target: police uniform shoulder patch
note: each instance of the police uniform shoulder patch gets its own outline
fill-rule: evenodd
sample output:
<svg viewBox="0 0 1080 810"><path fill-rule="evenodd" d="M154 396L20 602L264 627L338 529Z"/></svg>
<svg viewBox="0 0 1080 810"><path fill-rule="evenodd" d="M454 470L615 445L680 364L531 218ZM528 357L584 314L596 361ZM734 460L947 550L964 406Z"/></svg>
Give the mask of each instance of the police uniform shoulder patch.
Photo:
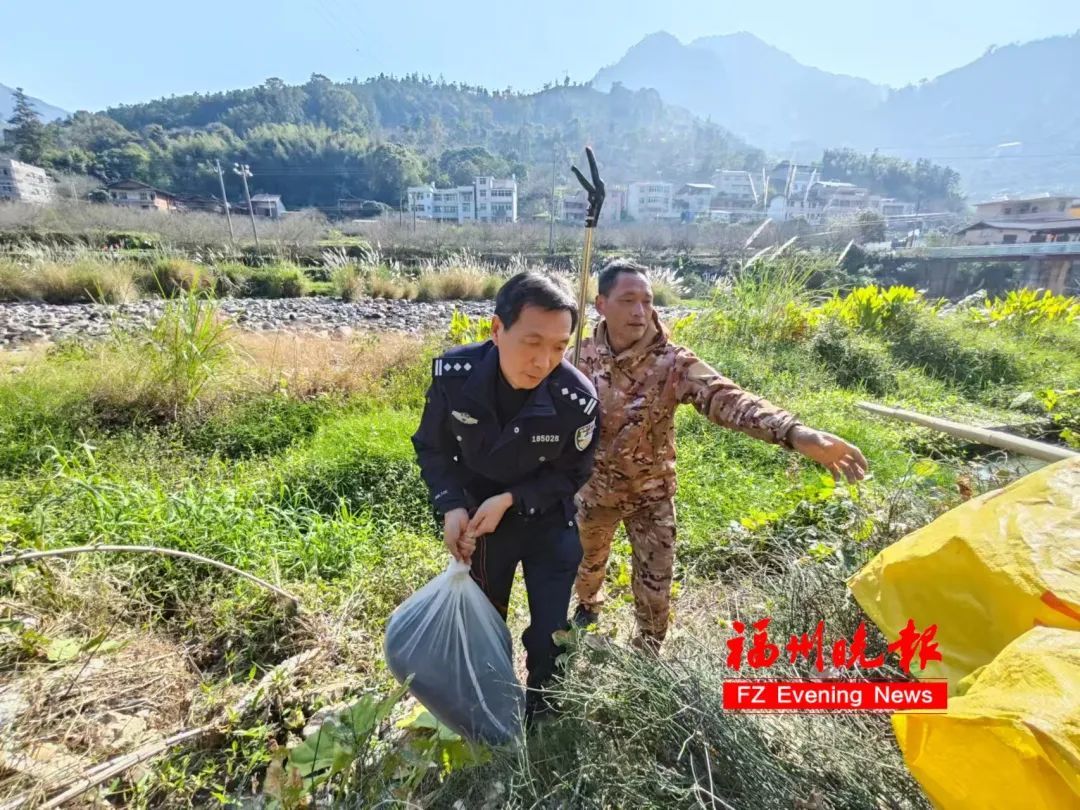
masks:
<svg viewBox="0 0 1080 810"><path fill-rule="evenodd" d="M474 361L466 358L449 356L451 357L439 357L434 359L433 364L433 377L459 376L467 376L474 368Z"/></svg>
<svg viewBox="0 0 1080 810"><path fill-rule="evenodd" d="M593 437L596 425L596 420L595 418L587 424L577 429L575 433L575 446L578 451L584 451L589 445Z"/></svg>
<svg viewBox="0 0 1080 810"><path fill-rule="evenodd" d="M560 383L555 383L556 392L561 395L563 399L586 414L592 414L595 410L598 403L596 399L581 388L572 384Z"/></svg>

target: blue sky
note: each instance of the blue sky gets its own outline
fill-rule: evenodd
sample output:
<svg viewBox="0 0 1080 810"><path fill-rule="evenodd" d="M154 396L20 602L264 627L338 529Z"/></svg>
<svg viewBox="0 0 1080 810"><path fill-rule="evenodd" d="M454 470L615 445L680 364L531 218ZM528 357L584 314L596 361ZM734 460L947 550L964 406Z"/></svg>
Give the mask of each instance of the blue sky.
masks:
<svg viewBox="0 0 1080 810"><path fill-rule="evenodd" d="M344 0L189 0L162 3L143 0L0 0L0 29L6 30L0 54L0 83L23 86L30 94L72 111L195 91L221 90L258 84L271 75L295 83L318 71L335 79L414 71L487 86L532 89L567 73L575 80L587 79L648 33L664 29L686 41L701 36L747 30L810 65L897 86L939 74L979 57L988 47L1080 30L1080 4L1073 0L1028 0L1020 6L1000 0L939 0L935 3L869 3L864 0L774 0L763 2L708 0L549 0L533 3L462 0L396 2Z"/></svg>

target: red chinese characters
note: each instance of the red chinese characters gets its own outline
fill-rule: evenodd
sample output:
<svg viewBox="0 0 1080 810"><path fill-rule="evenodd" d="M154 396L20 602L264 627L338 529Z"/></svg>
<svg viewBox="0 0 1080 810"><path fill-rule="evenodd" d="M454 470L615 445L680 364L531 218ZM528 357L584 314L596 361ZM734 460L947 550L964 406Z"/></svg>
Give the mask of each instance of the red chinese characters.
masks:
<svg viewBox="0 0 1080 810"><path fill-rule="evenodd" d="M764 618L754 623L750 649L745 651L745 623L736 620L731 624L738 635L728 640L727 666L739 671L744 659L753 669L768 668L776 662L780 654L780 648L769 640L767 628L772 619ZM916 628L913 620L909 619L896 641L888 645L887 650L898 655L900 667L910 673L913 660L918 655L919 669L923 670L929 662L943 660L935 639L937 625L931 625L921 632ZM845 637L832 641L830 658L833 667L840 669L872 669L884 665L885 656L866 657L867 635L865 622L861 622L849 642ZM826 658L825 621L819 621L813 632L792 636L784 648L791 664L802 658L812 662L817 671L824 672Z"/></svg>

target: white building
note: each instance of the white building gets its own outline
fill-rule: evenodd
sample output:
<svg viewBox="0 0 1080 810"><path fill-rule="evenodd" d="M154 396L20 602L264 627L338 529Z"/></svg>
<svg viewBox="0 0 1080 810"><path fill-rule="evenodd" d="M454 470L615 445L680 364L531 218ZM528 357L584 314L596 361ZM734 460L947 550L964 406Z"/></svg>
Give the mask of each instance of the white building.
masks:
<svg viewBox="0 0 1080 810"><path fill-rule="evenodd" d="M572 193L563 188L556 198L556 219L569 224L583 225L589 208L587 194L580 188ZM623 188L616 186L606 188L605 200L601 211L600 224L614 225L620 222L626 205L626 193Z"/></svg>
<svg viewBox="0 0 1080 810"><path fill-rule="evenodd" d="M1038 197L998 200L975 204L976 215L979 220L989 220L1006 219L1015 221L1070 218L1072 209L1077 205L1077 195L1045 195Z"/></svg>
<svg viewBox="0 0 1080 810"><path fill-rule="evenodd" d="M516 222L518 214L518 191L516 179L498 179L491 177L476 177L473 184L452 188L438 189L433 185L409 187L407 191L408 209L416 218L461 223L467 221L502 223Z"/></svg>
<svg viewBox="0 0 1080 810"><path fill-rule="evenodd" d="M287 211L283 202L281 195L265 194L256 194L251 196L252 213L256 216L265 217L271 219L277 219L282 217Z"/></svg>
<svg viewBox="0 0 1080 810"><path fill-rule="evenodd" d="M9 158L2 158L0 162L0 200L5 200L41 204L46 204L52 201L54 197L53 185L44 169Z"/></svg>
<svg viewBox="0 0 1080 810"><path fill-rule="evenodd" d="M878 198L875 207L885 218L906 217L913 216L916 212L916 204L892 198Z"/></svg>
<svg viewBox="0 0 1080 810"><path fill-rule="evenodd" d="M713 184L695 183L688 183L683 185L675 196L675 207L680 215L687 221L691 221L701 218L707 218L712 206L712 201L717 189Z"/></svg>
<svg viewBox="0 0 1080 810"><path fill-rule="evenodd" d="M817 167L793 164L789 161L783 161L776 165L769 175L769 197L783 195L793 199L803 197L809 187L815 183L819 176Z"/></svg>
<svg viewBox="0 0 1080 810"><path fill-rule="evenodd" d="M716 187L716 196L721 199L725 206L750 207L758 202L758 192L752 176L748 171L728 170L720 170L713 175L712 182Z"/></svg>
<svg viewBox="0 0 1080 810"><path fill-rule="evenodd" d="M630 218L637 221L645 221L671 218L676 215L673 210L673 185L665 182L635 182L629 184L627 199L627 212Z"/></svg>

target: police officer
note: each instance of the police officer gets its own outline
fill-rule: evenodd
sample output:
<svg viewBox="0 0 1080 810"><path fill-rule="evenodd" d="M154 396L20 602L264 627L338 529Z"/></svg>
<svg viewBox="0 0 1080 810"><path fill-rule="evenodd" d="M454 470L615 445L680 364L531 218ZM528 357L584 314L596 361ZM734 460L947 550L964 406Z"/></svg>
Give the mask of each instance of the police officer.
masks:
<svg viewBox="0 0 1080 810"><path fill-rule="evenodd" d="M526 719L551 708L540 691L555 674L557 650L552 634L566 628L570 594L582 553L576 525L574 495L590 476L598 430L597 401L592 383L563 357L579 316L573 296L551 278L535 273L520 273L506 282L496 298L490 341L456 348L434 360L432 381L420 425L412 440L435 509L442 518L444 541L454 558L471 563L472 576L505 620L516 566L523 565L531 622L522 639L527 655Z"/></svg>

